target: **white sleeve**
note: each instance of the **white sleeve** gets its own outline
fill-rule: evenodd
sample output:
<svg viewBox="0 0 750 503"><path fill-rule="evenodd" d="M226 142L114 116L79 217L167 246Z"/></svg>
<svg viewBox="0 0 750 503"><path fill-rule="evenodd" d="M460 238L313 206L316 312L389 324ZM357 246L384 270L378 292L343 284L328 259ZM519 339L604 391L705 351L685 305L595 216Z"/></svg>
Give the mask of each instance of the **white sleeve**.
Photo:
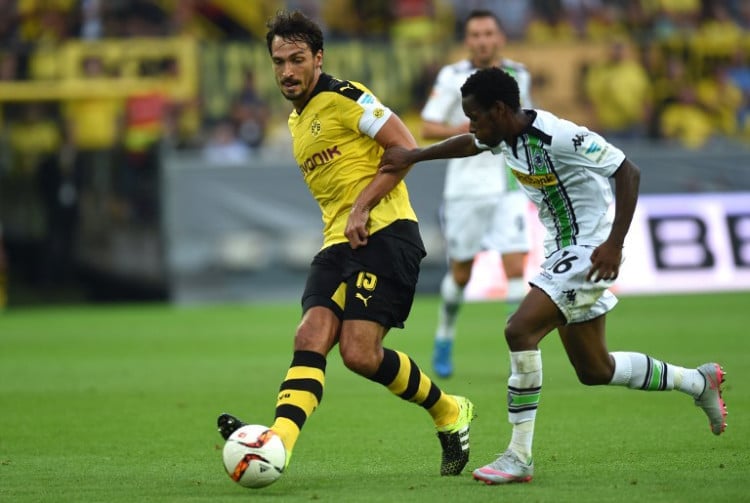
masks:
<svg viewBox="0 0 750 503"><path fill-rule="evenodd" d="M379 102L375 96L369 93L365 92L360 97L357 102L363 111L358 124L359 130L364 134L372 138L374 138L393 113L388 107Z"/></svg>
<svg viewBox="0 0 750 503"><path fill-rule="evenodd" d="M434 84L429 97L421 112L421 118L426 121L441 123L445 123L449 121L455 107L460 106L461 100L460 88L456 87L453 77L454 70L449 67L443 67L439 73Z"/></svg>
<svg viewBox="0 0 750 503"><path fill-rule="evenodd" d="M625 154L618 148L608 142L600 135L584 127L568 122L568 127L563 128L555 134L552 144L552 153L567 164L580 166L595 172L604 177L611 177L617 170L625 158Z"/></svg>

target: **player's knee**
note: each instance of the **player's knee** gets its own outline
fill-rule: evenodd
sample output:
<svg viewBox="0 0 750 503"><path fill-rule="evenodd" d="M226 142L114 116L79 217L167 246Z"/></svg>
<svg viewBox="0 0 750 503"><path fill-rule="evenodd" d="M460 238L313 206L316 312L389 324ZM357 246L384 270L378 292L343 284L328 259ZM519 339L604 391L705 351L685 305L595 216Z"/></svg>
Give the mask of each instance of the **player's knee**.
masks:
<svg viewBox="0 0 750 503"><path fill-rule="evenodd" d="M520 322L518 322L512 315L507 321L505 326L504 333L507 344L512 349L526 346L529 338L529 331L524 328Z"/></svg>
<svg viewBox="0 0 750 503"><path fill-rule="evenodd" d="M465 288L469 281L471 276L473 261L461 262L455 261L451 263L450 271L454 281L461 289Z"/></svg>
<svg viewBox="0 0 750 503"><path fill-rule="evenodd" d="M596 386L609 384L611 380L612 374L611 372L604 368L576 368L576 372L579 382L587 386Z"/></svg>
<svg viewBox="0 0 750 503"><path fill-rule="evenodd" d="M454 281L459 287L464 288L468 283L471 275L471 271L466 272L462 270L460 271L453 271L453 277Z"/></svg>
<svg viewBox="0 0 750 503"><path fill-rule="evenodd" d="M297 331L295 335L294 344L294 349L297 351L308 351L313 349L313 345L314 339L309 331L305 330L301 327Z"/></svg>
<svg viewBox="0 0 750 503"><path fill-rule="evenodd" d="M340 345L340 352L344 365L351 371L363 376L371 376L375 374L379 367L378 355L368 351L364 351L360 346L352 346Z"/></svg>
<svg viewBox="0 0 750 503"><path fill-rule="evenodd" d="M303 322L298 327L295 335L294 344L295 351L313 351L323 354L327 354L330 349L331 343L330 341L331 337L326 335L326 331L314 326L310 323Z"/></svg>

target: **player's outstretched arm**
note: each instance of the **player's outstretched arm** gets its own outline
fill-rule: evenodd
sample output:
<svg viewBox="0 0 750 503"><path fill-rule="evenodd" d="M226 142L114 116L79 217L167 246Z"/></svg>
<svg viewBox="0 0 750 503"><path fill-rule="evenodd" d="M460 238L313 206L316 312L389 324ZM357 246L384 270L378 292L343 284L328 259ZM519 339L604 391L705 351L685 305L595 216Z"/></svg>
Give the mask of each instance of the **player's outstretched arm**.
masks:
<svg viewBox="0 0 750 503"><path fill-rule="evenodd" d="M413 148L410 150L396 147L387 150L382 157L379 168L381 172L388 173L400 172L407 169L412 165L418 162L430 160L469 157L475 155L480 152L475 143L473 134L468 133L451 137L438 143L422 148Z"/></svg>

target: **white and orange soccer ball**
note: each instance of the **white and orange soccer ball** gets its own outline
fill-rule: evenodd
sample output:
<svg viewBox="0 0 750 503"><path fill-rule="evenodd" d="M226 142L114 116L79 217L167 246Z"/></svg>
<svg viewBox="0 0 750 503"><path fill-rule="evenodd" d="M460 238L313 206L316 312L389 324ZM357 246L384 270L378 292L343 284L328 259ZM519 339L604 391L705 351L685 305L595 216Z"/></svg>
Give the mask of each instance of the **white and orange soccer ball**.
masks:
<svg viewBox="0 0 750 503"><path fill-rule="evenodd" d="M284 470L286 459L286 453L281 439L271 430L267 427L262 425L245 425L236 430L227 440L223 449L223 460L226 471L233 480L242 486L250 488L261 488L269 485L278 479Z"/></svg>

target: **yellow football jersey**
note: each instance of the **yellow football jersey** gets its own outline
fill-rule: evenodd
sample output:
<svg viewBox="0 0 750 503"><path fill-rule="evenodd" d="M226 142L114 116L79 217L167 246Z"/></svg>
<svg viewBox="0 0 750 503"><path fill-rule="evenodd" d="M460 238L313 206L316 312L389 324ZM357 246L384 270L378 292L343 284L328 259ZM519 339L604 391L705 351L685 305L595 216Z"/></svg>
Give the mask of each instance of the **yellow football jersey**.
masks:
<svg viewBox="0 0 750 503"><path fill-rule="evenodd" d="M305 181L320 207L324 224L324 237L323 248L338 243L347 242L344 231L352 205L363 188L369 184L376 174L383 149L373 138L392 113L361 83L338 80L326 74L322 74L308 102L300 113L293 111L290 116L288 122L293 141L293 153ZM405 182L401 182L370 211L369 230L371 234L400 219L417 221L417 217L411 206Z"/></svg>

